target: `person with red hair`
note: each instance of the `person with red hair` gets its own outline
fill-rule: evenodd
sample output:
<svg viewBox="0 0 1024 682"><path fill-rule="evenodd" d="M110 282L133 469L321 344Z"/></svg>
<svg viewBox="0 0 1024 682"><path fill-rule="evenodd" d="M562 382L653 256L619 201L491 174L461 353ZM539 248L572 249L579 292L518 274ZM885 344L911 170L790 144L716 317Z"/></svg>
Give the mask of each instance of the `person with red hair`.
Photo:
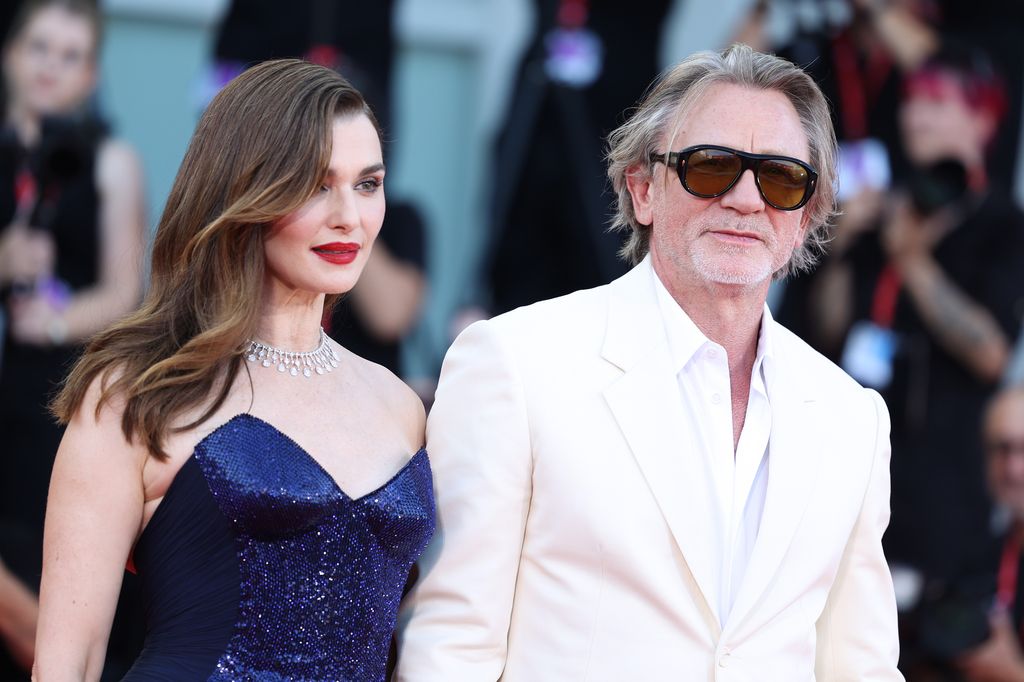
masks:
<svg viewBox="0 0 1024 682"><path fill-rule="evenodd" d="M977 47L948 45L906 77L899 116L903 147L910 163L909 171L895 173L896 189L867 209L861 195L848 202L810 300L820 344L835 351L845 369L861 382L882 391L893 417L893 519L886 537L887 557L930 579L944 580L956 575L978 550L988 528L989 506L983 481L977 428L982 410L1006 371L1024 307L1024 216L987 166L1007 104L1003 82L985 54Z"/></svg>

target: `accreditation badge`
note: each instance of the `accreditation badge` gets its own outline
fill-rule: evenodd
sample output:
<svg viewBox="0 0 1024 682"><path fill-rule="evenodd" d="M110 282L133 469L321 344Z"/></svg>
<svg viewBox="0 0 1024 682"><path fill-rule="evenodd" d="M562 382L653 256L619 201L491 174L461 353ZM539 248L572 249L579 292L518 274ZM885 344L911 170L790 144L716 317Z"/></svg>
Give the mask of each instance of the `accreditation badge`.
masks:
<svg viewBox="0 0 1024 682"><path fill-rule="evenodd" d="M848 335L841 358L841 367L862 385L879 390L887 388L891 382L893 371L893 362L899 343L898 336L892 329L880 326L871 321L861 321L854 324Z"/></svg>
<svg viewBox="0 0 1024 682"><path fill-rule="evenodd" d="M594 83L600 75L603 67L603 45L599 37L593 32L583 27L575 28L567 28L557 27L548 32L544 39L546 54L544 66L547 76L554 82L574 88L585 88Z"/></svg>

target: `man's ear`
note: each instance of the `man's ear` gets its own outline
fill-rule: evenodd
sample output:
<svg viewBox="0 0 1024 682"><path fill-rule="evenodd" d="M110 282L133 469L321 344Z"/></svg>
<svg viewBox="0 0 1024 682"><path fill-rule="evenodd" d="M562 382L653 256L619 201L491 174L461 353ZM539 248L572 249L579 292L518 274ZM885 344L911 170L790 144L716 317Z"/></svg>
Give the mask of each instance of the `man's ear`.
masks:
<svg viewBox="0 0 1024 682"><path fill-rule="evenodd" d="M642 225L651 225L653 221L653 211L652 207L653 199L653 176L649 169L641 165L634 165L627 168L626 184L632 200L634 214L638 223Z"/></svg>

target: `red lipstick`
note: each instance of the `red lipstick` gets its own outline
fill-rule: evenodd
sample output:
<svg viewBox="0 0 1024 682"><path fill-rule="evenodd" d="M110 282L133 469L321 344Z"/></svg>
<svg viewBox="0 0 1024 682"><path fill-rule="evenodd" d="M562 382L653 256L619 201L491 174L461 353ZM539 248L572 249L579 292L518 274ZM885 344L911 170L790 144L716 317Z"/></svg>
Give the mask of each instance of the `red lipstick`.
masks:
<svg viewBox="0 0 1024 682"><path fill-rule="evenodd" d="M313 247L312 251L321 258L329 263L341 265L352 263L358 255L360 249L360 245L356 243L331 242Z"/></svg>

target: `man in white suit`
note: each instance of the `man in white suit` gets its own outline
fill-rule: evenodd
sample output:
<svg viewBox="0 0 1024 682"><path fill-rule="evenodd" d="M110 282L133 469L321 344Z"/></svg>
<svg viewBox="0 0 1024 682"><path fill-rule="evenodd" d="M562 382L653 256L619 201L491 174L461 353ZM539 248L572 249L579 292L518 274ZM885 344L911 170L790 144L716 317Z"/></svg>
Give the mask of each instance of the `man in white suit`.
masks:
<svg viewBox="0 0 1024 682"><path fill-rule="evenodd" d="M517 310L466 329L448 352L428 427L428 445L435 473L439 528L400 617L398 681L409 682L529 682L666 680L833 681L898 680L895 595L879 542L889 518L889 421L884 403L771 319L765 303L771 277L807 266L834 210L835 140L825 100L812 80L789 62L738 45L723 53L695 54L669 71L610 140L609 175L618 194L617 224L632 231L625 251L637 265L627 275L605 286Z"/></svg>

